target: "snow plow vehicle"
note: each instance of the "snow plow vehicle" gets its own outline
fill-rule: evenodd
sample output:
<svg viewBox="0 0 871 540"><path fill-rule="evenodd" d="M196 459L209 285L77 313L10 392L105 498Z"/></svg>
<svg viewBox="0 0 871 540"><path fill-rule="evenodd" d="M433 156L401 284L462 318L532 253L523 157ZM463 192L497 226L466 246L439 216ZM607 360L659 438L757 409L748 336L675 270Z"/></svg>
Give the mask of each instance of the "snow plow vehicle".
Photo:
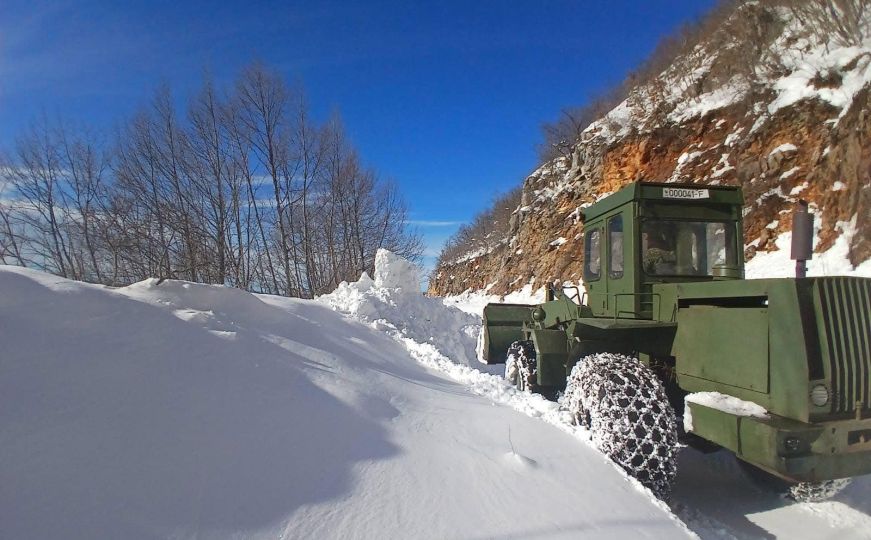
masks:
<svg viewBox="0 0 871 540"><path fill-rule="evenodd" d="M820 498L846 478L871 473L871 279L851 277L803 277L804 260L811 258L812 215L802 209L794 215L793 258L797 260L797 278L744 279L742 217L743 195L739 187L634 183L584 209L584 294L575 288L549 287L546 301L540 305L490 304L485 307L479 354L485 363L506 363L506 377L520 388L559 398L576 422L590 429L594 445L661 497L667 498L675 472L675 457L678 438L698 448L731 450L755 478L763 477L799 498Z"/></svg>

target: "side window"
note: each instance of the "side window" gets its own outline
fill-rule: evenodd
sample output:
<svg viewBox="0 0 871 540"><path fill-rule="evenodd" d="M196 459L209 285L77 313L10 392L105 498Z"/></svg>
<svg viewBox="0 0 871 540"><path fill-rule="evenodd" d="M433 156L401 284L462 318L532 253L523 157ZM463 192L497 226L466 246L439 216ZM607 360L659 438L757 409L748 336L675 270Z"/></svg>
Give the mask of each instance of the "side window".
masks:
<svg viewBox="0 0 871 540"><path fill-rule="evenodd" d="M609 276L613 279L618 279L623 276L624 268L623 220L621 214L609 219L608 226L609 250L610 255L609 262Z"/></svg>
<svg viewBox="0 0 871 540"><path fill-rule="evenodd" d="M600 278L601 264L601 228L596 228L586 233L585 244L585 263L584 267L585 271L585 280L590 281L598 280Z"/></svg>

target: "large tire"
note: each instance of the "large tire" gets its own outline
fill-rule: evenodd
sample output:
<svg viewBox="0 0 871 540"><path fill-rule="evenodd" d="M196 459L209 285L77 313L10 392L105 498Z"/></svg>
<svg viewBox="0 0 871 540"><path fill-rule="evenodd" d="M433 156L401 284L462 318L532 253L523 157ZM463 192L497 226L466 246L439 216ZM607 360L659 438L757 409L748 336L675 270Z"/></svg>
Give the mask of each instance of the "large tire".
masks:
<svg viewBox="0 0 871 540"><path fill-rule="evenodd" d="M505 368L505 378L512 384L522 391L526 391L531 390L531 385L534 384L534 379L537 375L536 366L536 358L534 346L532 342L527 340L516 341L509 346L507 353Z"/></svg>
<svg viewBox="0 0 871 540"><path fill-rule="evenodd" d="M815 482L801 482L790 486L786 496L791 499L798 502L819 502L827 500L833 497L845 489L851 483L852 479L848 478Z"/></svg>
<svg viewBox="0 0 871 540"><path fill-rule="evenodd" d="M668 401L662 384L653 373L636 358L619 354L600 353L584 357L573 368L561 402L570 412L577 423L589 429L593 443L597 448L653 492L659 499L668 500L676 471L677 425L674 411Z"/></svg>
<svg viewBox="0 0 871 540"><path fill-rule="evenodd" d="M761 490L797 502L820 502L830 499L845 489L851 482L851 478L838 479L815 482L790 482L769 473L736 457L741 469L752 483Z"/></svg>

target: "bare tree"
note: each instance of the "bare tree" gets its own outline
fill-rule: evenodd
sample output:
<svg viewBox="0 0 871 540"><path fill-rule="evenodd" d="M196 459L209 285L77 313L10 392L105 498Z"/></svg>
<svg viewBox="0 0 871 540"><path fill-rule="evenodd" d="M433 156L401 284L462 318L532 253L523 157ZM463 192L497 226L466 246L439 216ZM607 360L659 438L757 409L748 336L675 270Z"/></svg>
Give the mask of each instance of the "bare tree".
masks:
<svg viewBox="0 0 871 540"><path fill-rule="evenodd" d="M6 198L7 195L6 190L7 182L4 177L0 177L0 263L5 264L17 264L25 267L25 263L21 253L19 234L13 224L10 205ZM0 165L0 173L5 174L6 166Z"/></svg>
<svg viewBox="0 0 871 540"><path fill-rule="evenodd" d="M244 71L237 85L237 98L239 102L239 118L245 126L245 131L259 163L272 184L278 234L278 241L284 276L284 294L298 295L299 276L296 261L291 262L292 246L288 224L292 222L293 176L295 172L291 167L288 154L290 133L288 125L289 90L281 78L260 64L254 64Z"/></svg>
<svg viewBox="0 0 871 540"><path fill-rule="evenodd" d="M60 220L61 212L62 171L60 154L47 120L33 125L16 142L14 158L9 159L8 176L20 202L15 212L17 220L28 236L27 249L34 263L66 277L76 278Z"/></svg>
<svg viewBox="0 0 871 540"><path fill-rule="evenodd" d="M394 184L380 180L374 171L364 168L336 119L320 126L311 117L301 91L291 91L279 76L256 64L243 72L230 96L226 98L208 79L189 103L186 115L179 115L167 86L159 89L150 102L121 127L110 146L84 128L38 123L19 139L0 184L6 194L0 198L0 261L40 267L67 277L118 285L152 276L221 283L257 291L309 297L331 290L340 280L356 278L359 271L372 269L377 248L386 247L413 258L421 252L420 237L407 229L405 203Z"/></svg>
<svg viewBox="0 0 871 540"><path fill-rule="evenodd" d="M98 226L99 218L99 199L105 195L104 177L108 168L108 158L92 135L85 130L81 130L77 135L71 135L69 128L62 125L57 128L57 134L62 166L67 177L66 182L69 194L67 218L69 225L75 228L83 243L84 252L90 266L87 271L82 267L79 278L91 281L103 282L102 268L98 258L99 247L95 237L95 230Z"/></svg>
<svg viewBox="0 0 871 540"><path fill-rule="evenodd" d="M227 276L227 266L228 244L227 223L229 210L227 201L231 186L227 175L235 169L230 167L229 146L225 117L211 81L206 81L198 96L192 101L188 114L191 129L188 138L191 153L189 166L194 176L194 185L206 206L203 210L205 234L210 237L213 245L212 251L216 260L216 268L207 268L209 276L208 281L219 283L223 283Z"/></svg>
<svg viewBox="0 0 871 540"><path fill-rule="evenodd" d="M782 0L794 16L807 28L813 29L827 44L830 39L840 46L861 46L871 29L871 0Z"/></svg>

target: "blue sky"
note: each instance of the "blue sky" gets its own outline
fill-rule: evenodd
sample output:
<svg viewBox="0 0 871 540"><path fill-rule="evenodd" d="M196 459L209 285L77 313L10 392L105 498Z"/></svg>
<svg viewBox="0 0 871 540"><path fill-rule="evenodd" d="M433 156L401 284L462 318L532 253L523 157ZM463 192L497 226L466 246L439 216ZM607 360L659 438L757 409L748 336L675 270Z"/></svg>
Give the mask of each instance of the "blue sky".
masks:
<svg viewBox="0 0 871 540"><path fill-rule="evenodd" d="M619 81L651 52L660 38L682 24L698 17L714 4L714 0L601 0L377 2L356 1L214 2L149 1L51 2L3 0L0 10L0 148L7 147L22 128L39 115L60 116L108 130L147 101L157 86L166 82L181 99L194 92L206 72L219 83L230 83L242 67L254 58L263 61L304 86L315 115L322 120L338 109L350 136L368 163L399 184L433 256L447 237L500 194L517 185L535 166L540 123L557 117L563 107L579 104Z"/></svg>

